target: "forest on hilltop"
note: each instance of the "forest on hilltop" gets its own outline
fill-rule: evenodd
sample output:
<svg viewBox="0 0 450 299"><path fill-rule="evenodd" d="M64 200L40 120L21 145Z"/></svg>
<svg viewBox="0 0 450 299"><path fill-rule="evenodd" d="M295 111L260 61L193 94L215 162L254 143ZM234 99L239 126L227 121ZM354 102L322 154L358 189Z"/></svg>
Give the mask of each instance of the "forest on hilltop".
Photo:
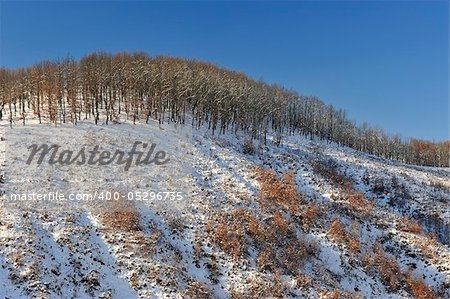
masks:
<svg viewBox="0 0 450 299"><path fill-rule="evenodd" d="M31 109L40 122L44 120L55 124L71 122L75 124L82 119L94 118L96 124L101 120L106 123L117 122L121 113L126 113L128 119L133 121L155 119L161 123L172 122L183 124L187 121L197 128L206 125L213 132L242 131L265 142L268 134L274 134L279 144L287 134L299 134L313 138L314 136L388 159L392 159L411 164L442 167L450 167L450 141L436 142L414 139L404 139L365 124L359 126L347 118L346 111L326 104L316 97L300 95L296 92L279 86L256 81L241 73L221 68L209 63L169 57L151 57L144 53L123 53L113 54L97 52L85 56L78 61L72 58L55 61L44 61L26 68L14 69L0 68L0 119L7 111L11 127L17 118L26 125L26 111Z"/></svg>

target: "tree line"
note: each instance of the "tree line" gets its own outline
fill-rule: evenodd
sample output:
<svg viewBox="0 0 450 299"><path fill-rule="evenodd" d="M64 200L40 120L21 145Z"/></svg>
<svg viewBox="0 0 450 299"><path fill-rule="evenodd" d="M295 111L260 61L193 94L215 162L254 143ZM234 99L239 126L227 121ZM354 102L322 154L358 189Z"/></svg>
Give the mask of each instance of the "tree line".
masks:
<svg viewBox="0 0 450 299"><path fill-rule="evenodd" d="M111 54L103 52L97 52L85 56L78 61L71 58L54 61L44 61L27 68L13 69L0 68L0 120L7 113L11 127L17 119L26 124L26 112L31 110L41 122L45 120L55 124L70 122L76 124L79 120L92 118L96 122L117 122L122 114L132 121L155 119L161 124L173 122L184 124L189 121L194 127L207 126L212 132L221 134L227 131L244 131L266 143L269 132L275 137L275 142L280 143L286 134L299 134L312 138L316 136L321 139L336 143L385 158L397 160L407 163L420 165L448 167L450 162L450 141L436 142L414 139L405 140L398 135L391 135L365 124L357 125L347 117L345 110L333 107L312 96L303 96L292 90L287 90L281 86L253 80L242 73L220 68L210 63L169 57L151 57L144 53L125 53Z"/></svg>

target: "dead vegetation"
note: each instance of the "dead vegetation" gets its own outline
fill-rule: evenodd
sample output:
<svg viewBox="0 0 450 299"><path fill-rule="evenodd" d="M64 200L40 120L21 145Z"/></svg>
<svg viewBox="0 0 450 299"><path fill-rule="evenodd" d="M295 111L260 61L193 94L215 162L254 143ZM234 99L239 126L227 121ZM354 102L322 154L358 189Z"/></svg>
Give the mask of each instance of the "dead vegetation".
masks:
<svg viewBox="0 0 450 299"><path fill-rule="evenodd" d="M312 202L311 202L307 205L306 210L303 211L301 219L301 223L303 231L308 232L312 227L316 227L319 221L318 221L321 216L324 212L325 208L324 206L321 206Z"/></svg>
<svg viewBox="0 0 450 299"><path fill-rule="evenodd" d="M412 277L412 273L411 269L409 269L406 275L406 280L408 288L409 288L411 293L415 299L430 299L437 298L437 296L433 291L432 287L425 284L424 280L419 278L415 279Z"/></svg>
<svg viewBox="0 0 450 299"><path fill-rule="evenodd" d="M329 291L322 291L319 298L322 299L362 299L362 296L352 293L346 292L339 290L335 289L337 290Z"/></svg>
<svg viewBox="0 0 450 299"><path fill-rule="evenodd" d="M373 202L370 201L366 199L362 193L358 192L357 192L352 189L347 191L348 204L353 210L358 212L364 216L366 216L366 217L371 215L373 210Z"/></svg>
<svg viewBox="0 0 450 299"><path fill-rule="evenodd" d="M400 220L399 227L402 231L411 233L421 235L424 233L422 226L417 222L412 220L408 217L407 216L403 216Z"/></svg>
<svg viewBox="0 0 450 299"><path fill-rule="evenodd" d="M318 160L314 161L312 164L315 173L319 174L322 177L333 184L338 188L347 189L352 185L351 181L343 174L339 173L337 165L332 159L326 161Z"/></svg>
<svg viewBox="0 0 450 299"><path fill-rule="evenodd" d="M139 213L134 205L134 202L120 199L108 202L106 207L100 215L101 223L107 228L115 231L126 232L137 232L142 231Z"/></svg>
<svg viewBox="0 0 450 299"><path fill-rule="evenodd" d="M299 211L299 207L301 203L304 203L304 199L298 191L295 181L293 173L289 172L283 175L281 179L278 179L276 173L270 170L260 169L257 177L260 184L260 204L267 210L273 210L280 207L288 211L292 215L297 215Z"/></svg>
<svg viewBox="0 0 450 299"><path fill-rule="evenodd" d="M363 256L363 263L366 268L370 272L374 270L378 272L379 276L384 284L392 291L398 290L402 285L404 281L403 274L396 259L393 257L389 257L383 250L380 244L376 243L373 247L373 254L367 253Z"/></svg>
<svg viewBox="0 0 450 299"><path fill-rule="evenodd" d="M214 295L213 297L213 292L205 285L204 284L197 281L189 281L188 286L184 292L182 292L182 297L184 298L197 299L211 299L216 297Z"/></svg>
<svg viewBox="0 0 450 299"><path fill-rule="evenodd" d="M211 236L214 243L222 250L232 256L233 259L237 260L243 257L247 250L244 231L242 224L242 217L237 217L235 216L240 215L239 212L236 214L222 214L212 218L208 221L207 226L207 231Z"/></svg>
<svg viewBox="0 0 450 299"><path fill-rule="evenodd" d="M346 246L352 255L360 251L361 245L359 241L359 237L357 234L357 229L355 228L356 224L352 225L354 231L348 232L345 228L341 221L337 218L333 220L333 221L328 232L328 234L332 240L338 243L338 244L342 244Z"/></svg>
<svg viewBox="0 0 450 299"><path fill-rule="evenodd" d="M354 189L352 182L346 175L342 174L338 171L338 167L336 162L332 160L324 161L319 160L312 163L314 171L329 182L340 190L341 198L342 200L346 200L351 209L356 212L365 217L367 217L371 215L373 211L374 203L366 198L363 193L359 192Z"/></svg>

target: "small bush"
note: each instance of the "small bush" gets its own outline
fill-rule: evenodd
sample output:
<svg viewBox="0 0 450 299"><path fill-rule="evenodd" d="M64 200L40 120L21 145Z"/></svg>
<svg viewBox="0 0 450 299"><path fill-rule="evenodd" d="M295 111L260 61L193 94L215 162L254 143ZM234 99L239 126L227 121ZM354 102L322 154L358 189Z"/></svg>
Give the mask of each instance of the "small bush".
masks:
<svg viewBox="0 0 450 299"><path fill-rule="evenodd" d="M413 280L411 271L410 269L407 273L406 278L407 284L409 288L411 293L415 299L430 299L437 298L437 296L433 291L432 287L426 285L423 279L414 279Z"/></svg>
<svg viewBox="0 0 450 299"><path fill-rule="evenodd" d="M293 215L299 214L299 205L303 202L303 198L299 192L298 192L293 173L289 172L283 175L280 181L272 170L260 170L258 174L258 179L260 183L260 188L261 192L260 196L261 204L268 210L273 210L276 204L287 210Z"/></svg>
<svg viewBox="0 0 450 299"><path fill-rule="evenodd" d="M101 213L100 217L103 224L108 228L119 231L134 232L142 231L140 224L140 220L139 213L132 202L121 200L109 203L111 204L108 207L109 211Z"/></svg>
<svg viewBox="0 0 450 299"><path fill-rule="evenodd" d="M372 212L373 208L373 202L370 201L366 199L362 193L358 192L349 192L348 197L348 202L351 208L354 210L359 212L365 216L369 216Z"/></svg>
<svg viewBox="0 0 450 299"><path fill-rule="evenodd" d="M293 275L298 272L302 262L307 256L307 252L306 248L305 243L300 241L296 241L288 245L284 248L280 258L281 263L287 274Z"/></svg>
<svg viewBox="0 0 450 299"><path fill-rule="evenodd" d="M432 233L428 235L428 236L424 235L415 240L415 243L417 246L421 251L423 255L431 259L439 259L439 253L436 247L437 243L437 238L436 234Z"/></svg>
<svg viewBox="0 0 450 299"><path fill-rule="evenodd" d="M256 262L257 268L262 271L267 271L274 272L277 267L276 262L276 256L274 251L270 248L266 248L258 254Z"/></svg>
<svg viewBox="0 0 450 299"><path fill-rule="evenodd" d="M305 291L312 287L312 280L311 278L307 276L302 274L303 273L298 273L295 278L296 287L303 291Z"/></svg>
<svg viewBox="0 0 450 299"><path fill-rule="evenodd" d="M383 282L390 287L390 289L395 291L399 289L401 285L403 275L397 261L393 258L388 257L386 253L382 250L381 245L375 243L374 248L374 253L375 255L373 259L373 264L377 269Z"/></svg>
<svg viewBox="0 0 450 299"><path fill-rule="evenodd" d="M344 245L348 248L350 253L353 254L357 252L361 249L361 245L358 239L358 236L350 234L350 233L345 230L344 226L339 219L336 218L332 223L328 232L328 233L333 240L338 243Z"/></svg>
<svg viewBox="0 0 450 299"><path fill-rule="evenodd" d="M182 293L182 297L184 298L199 299L206 299L215 298L215 296L213 296L213 292L205 285L204 284L197 281L190 281L186 290Z"/></svg>
<svg viewBox="0 0 450 299"><path fill-rule="evenodd" d="M283 235L288 235L289 231L289 227L283 215L278 211L274 213L273 220L273 225L277 232L281 233Z"/></svg>
<svg viewBox="0 0 450 299"><path fill-rule="evenodd" d="M252 140L248 139L244 142L243 147L243 153L249 155L253 155L255 152L255 148L253 143Z"/></svg>
<svg viewBox="0 0 450 299"><path fill-rule="evenodd" d="M307 206L305 211L302 216L302 226L305 231L307 231L312 227L316 225L319 216L321 212L321 210L319 206L313 203L309 203Z"/></svg>
<svg viewBox="0 0 450 299"><path fill-rule="evenodd" d="M414 221L410 219L406 216L403 216L400 223L400 228L402 231L409 232L415 234L419 234L419 235L423 234L423 229L421 225L417 222Z"/></svg>
<svg viewBox="0 0 450 299"><path fill-rule="evenodd" d="M218 246L224 251L231 255L234 259L238 259L242 256L246 249L245 242L244 242L242 229L233 224L229 224L225 222L222 222L217 225L213 238L213 239Z"/></svg>
<svg viewBox="0 0 450 299"><path fill-rule="evenodd" d="M341 244L346 243L347 238L348 234L345 229L343 225L340 221L340 220L336 218L332 223L328 233L333 240Z"/></svg>

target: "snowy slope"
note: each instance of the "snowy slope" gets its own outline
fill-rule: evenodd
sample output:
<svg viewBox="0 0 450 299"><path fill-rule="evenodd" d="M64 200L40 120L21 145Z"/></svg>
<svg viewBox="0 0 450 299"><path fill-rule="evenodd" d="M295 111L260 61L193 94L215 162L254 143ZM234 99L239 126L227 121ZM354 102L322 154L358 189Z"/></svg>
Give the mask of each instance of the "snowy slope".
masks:
<svg viewBox="0 0 450 299"><path fill-rule="evenodd" d="M244 154L245 135L232 134L213 136L206 129L192 130L189 126L122 123L96 126L89 120L76 125L66 124L56 127L30 120L26 126L16 125L11 129L6 121L0 122L1 173L4 177L0 210L0 297L16 298L232 298L301 297L311 298L341 296L372 298L404 298L430 296L449 298L450 276L449 224L450 220L449 170L410 166L383 160L344 147L289 135L281 145L252 143L256 152ZM124 172L123 165L27 165L28 145L45 142L76 151L82 145L129 151L135 141L154 142L158 148L167 152L170 162L164 165L135 166ZM10 201L10 193L25 194L33 191L42 193L54 191L66 195L80 193L87 194L116 193L124 196L122 200L62 201ZM136 200L139 195L149 191L181 192L183 200Z"/></svg>

